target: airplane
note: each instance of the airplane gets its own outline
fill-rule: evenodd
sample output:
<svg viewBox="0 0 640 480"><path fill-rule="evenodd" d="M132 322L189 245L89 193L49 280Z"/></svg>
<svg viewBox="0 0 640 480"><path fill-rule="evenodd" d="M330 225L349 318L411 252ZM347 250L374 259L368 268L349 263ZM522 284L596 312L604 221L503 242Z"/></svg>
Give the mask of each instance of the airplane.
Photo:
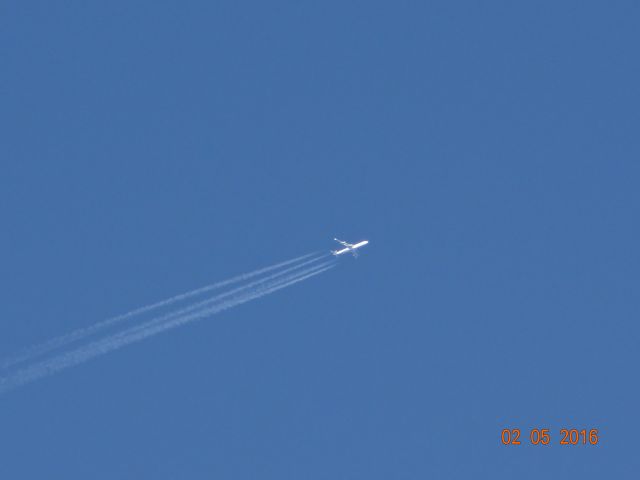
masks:
<svg viewBox="0 0 640 480"><path fill-rule="evenodd" d="M358 249L368 244L369 243L368 239L355 244L350 244L344 241L335 238L333 239L345 247L344 249L338 250L332 250L331 253L335 256L350 252L354 255L357 259L358 255L357 249Z"/></svg>

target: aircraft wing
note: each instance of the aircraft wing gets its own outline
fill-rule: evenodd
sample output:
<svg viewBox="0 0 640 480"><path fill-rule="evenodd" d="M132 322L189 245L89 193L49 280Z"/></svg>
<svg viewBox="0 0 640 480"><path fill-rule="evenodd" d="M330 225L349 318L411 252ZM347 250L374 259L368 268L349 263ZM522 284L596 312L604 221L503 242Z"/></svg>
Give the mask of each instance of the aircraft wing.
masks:
<svg viewBox="0 0 640 480"><path fill-rule="evenodd" d="M348 242L340 240L336 238L334 238L334 240L346 247L352 247L353 245L348 243Z"/></svg>

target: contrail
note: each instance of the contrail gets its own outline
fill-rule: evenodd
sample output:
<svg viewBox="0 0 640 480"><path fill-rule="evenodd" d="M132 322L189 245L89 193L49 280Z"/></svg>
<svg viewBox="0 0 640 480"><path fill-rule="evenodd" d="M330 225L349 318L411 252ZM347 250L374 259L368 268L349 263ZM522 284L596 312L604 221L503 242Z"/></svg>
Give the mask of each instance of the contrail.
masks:
<svg viewBox="0 0 640 480"><path fill-rule="evenodd" d="M240 282L300 261L310 257L316 256L320 252L315 252L247 273L241 274L226 280L218 282L151 304L133 310L127 313L116 316L93 325L89 327L81 328L38 345L29 348L23 352L5 360L0 365L0 370L6 369L14 365L28 361L97 333L105 329L116 325L124 321L156 309L221 288L225 286ZM322 255L311 261L316 261L326 255Z"/></svg>
<svg viewBox="0 0 640 480"><path fill-rule="evenodd" d="M325 256L306 261L257 280L207 299L185 307L179 310L168 313L135 326L131 327L127 330L113 335L114 336L128 334L135 331L144 330L150 327L172 319L176 317L180 317L189 313L203 308L209 306L226 298L249 290L253 288L260 288L261 285L269 284L273 280L277 280L284 275L295 271L306 265L316 262ZM299 275L314 269L335 263L334 261L329 261L314 267L298 272L293 275Z"/></svg>
<svg viewBox="0 0 640 480"><path fill-rule="evenodd" d="M119 348L134 342L139 341L167 330L175 328L191 322L211 316L233 307L270 294L294 284L298 283L335 267L335 262L327 262L326 264L320 265L284 279L242 294L213 306L166 322L153 325L143 330L140 330L128 335L124 335L115 342L109 345L108 351Z"/></svg>
<svg viewBox="0 0 640 480"><path fill-rule="evenodd" d="M256 282L215 297L219 303L192 313L161 321L162 318L150 321L142 327L133 327L123 332L106 337L39 363L22 369L9 376L0 379L0 395L8 391L62 370L79 364L101 355L167 330L207 317L236 306L275 292L279 290L317 275L334 267L336 262L330 261L291 274L283 278L277 278ZM229 300L219 301L230 296Z"/></svg>
<svg viewBox="0 0 640 480"><path fill-rule="evenodd" d="M232 307L266 295L319 274L334 267L335 262L328 262L290 275L282 279L266 282L261 285L246 288L225 296L230 298L215 305L189 314L172 318L166 321L151 321L143 328L134 327L125 331L94 342L64 355L65 358L61 368L76 365L96 356L104 354L132 343L142 340L159 333L209 316ZM51 363L58 359L54 358ZM219 299L222 300L222 294Z"/></svg>

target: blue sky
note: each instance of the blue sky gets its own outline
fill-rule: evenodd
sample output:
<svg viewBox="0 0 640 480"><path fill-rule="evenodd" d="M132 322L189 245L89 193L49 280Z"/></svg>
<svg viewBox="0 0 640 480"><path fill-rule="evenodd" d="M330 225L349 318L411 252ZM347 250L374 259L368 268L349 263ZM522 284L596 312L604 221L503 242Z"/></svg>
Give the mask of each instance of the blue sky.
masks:
<svg viewBox="0 0 640 480"><path fill-rule="evenodd" d="M315 250L332 248L332 236L372 241L358 262L346 257L336 269L284 291L129 347L0 397L0 477L5 478L294 478L539 478L544 477L635 478L640 464L635 448L640 392L637 383L640 172L638 139L640 67L637 58L639 8L636 2L519 2L64 2L5 2L0 17L1 107L0 112L0 265L0 356L181 292ZM551 428L552 446L500 445L502 428ZM602 442L597 446L559 446L559 428L599 428Z"/></svg>

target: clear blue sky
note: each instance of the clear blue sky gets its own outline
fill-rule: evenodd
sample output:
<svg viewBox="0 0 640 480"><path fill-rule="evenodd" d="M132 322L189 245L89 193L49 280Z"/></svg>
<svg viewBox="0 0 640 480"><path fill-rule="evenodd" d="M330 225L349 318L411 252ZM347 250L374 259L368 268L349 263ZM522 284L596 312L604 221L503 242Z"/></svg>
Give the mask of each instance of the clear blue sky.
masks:
<svg viewBox="0 0 640 480"><path fill-rule="evenodd" d="M639 161L640 9L637 2L400 2L8 1L0 14L0 219L0 356L162 298L314 250L332 248L332 236L372 241L359 261L344 258L339 267L317 278L204 321L155 337L0 397L0 477L8 479L200 479L637 478L639 417L638 354L640 167ZM552 446L503 447L499 435L504 427L551 428ZM560 428L600 428L601 442L597 447L558 446Z"/></svg>

